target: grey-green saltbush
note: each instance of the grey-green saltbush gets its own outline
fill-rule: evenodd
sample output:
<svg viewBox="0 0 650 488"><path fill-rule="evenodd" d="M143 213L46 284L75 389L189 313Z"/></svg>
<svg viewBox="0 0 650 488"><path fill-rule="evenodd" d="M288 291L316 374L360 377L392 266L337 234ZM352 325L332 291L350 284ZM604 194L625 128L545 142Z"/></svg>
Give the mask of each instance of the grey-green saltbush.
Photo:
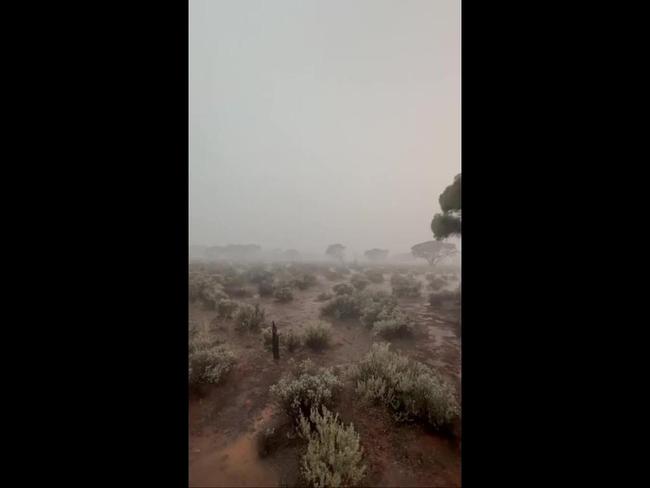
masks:
<svg viewBox="0 0 650 488"><path fill-rule="evenodd" d="M274 291L274 285L272 280L263 280L265 281L261 281L258 285L258 292L260 296L264 297L273 295Z"/></svg>
<svg viewBox="0 0 650 488"><path fill-rule="evenodd" d="M422 283L416 279L413 275L405 275L394 274L391 278L391 283L393 295L400 297L405 297L412 298L419 297Z"/></svg>
<svg viewBox="0 0 650 488"><path fill-rule="evenodd" d="M297 423L302 415L309 415L313 408L318 409L325 405L331 405L342 384L338 377L334 375L331 369L314 370L313 365L309 360L300 364L297 371L293 374L281 378L279 382L270 388L270 392L275 402Z"/></svg>
<svg viewBox="0 0 650 488"><path fill-rule="evenodd" d="M361 300L360 318L361 322L369 328L372 328L381 313L390 313L398 305L395 299L386 293L379 291L381 292L370 293L366 293Z"/></svg>
<svg viewBox="0 0 650 488"><path fill-rule="evenodd" d="M373 283L382 283L384 280L383 274L380 270L374 269L370 269L365 272L366 277L369 281Z"/></svg>
<svg viewBox="0 0 650 488"><path fill-rule="evenodd" d="M324 292L318 295L316 299L318 301L326 301L331 299L332 297L332 295L330 293Z"/></svg>
<svg viewBox="0 0 650 488"><path fill-rule="evenodd" d="M302 340L300 335L292 329L288 329L284 334L284 337L281 336L280 340L280 344L284 344L289 352L292 352L297 349L301 347Z"/></svg>
<svg viewBox="0 0 650 488"><path fill-rule="evenodd" d="M348 294L344 294L335 297L327 303L321 308L321 314L324 316L329 316L338 319L358 318L360 314L360 304L357 297Z"/></svg>
<svg viewBox="0 0 650 488"><path fill-rule="evenodd" d="M317 280L316 276L312 273L304 273L298 278L292 280L292 285L301 290L305 290L316 284Z"/></svg>
<svg viewBox="0 0 650 488"><path fill-rule="evenodd" d="M350 284L346 283L341 283L332 287L332 289L337 296L342 295L351 295L355 290Z"/></svg>
<svg viewBox="0 0 650 488"><path fill-rule="evenodd" d="M189 381L191 385L204 384L218 384L232 368L235 362L235 358L234 354L223 346L219 345L211 347L201 347L190 352L189 357Z"/></svg>
<svg viewBox="0 0 650 488"><path fill-rule="evenodd" d="M412 334L413 330L413 322L407 315L398 308L395 308L390 311L383 311L377 315L377 319L374 323L372 328L374 336L381 336L385 338L389 338L408 335Z"/></svg>
<svg viewBox="0 0 650 488"><path fill-rule="evenodd" d="M391 410L398 421L422 421L435 429L447 428L459 414L459 406L455 398L453 389L425 365L389 350L389 344L373 344L371 350L353 370L352 375L356 380L356 392L362 399L384 405Z"/></svg>
<svg viewBox="0 0 650 488"><path fill-rule="evenodd" d="M331 339L331 327L328 323L321 321L314 321L307 324L304 329L304 343L309 347L316 350L320 350L328 347Z"/></svg>
<svg viewBox="0 0 650 488"><path fill-rule="evenodd" d="M300 420L300 435L308 441L306 453L302 456L301 471L309 486L320 488L351 486L357 484L365 474L366 466L362 464L363 454L363 449L360 445L359 436L355 431L352 424L346 427L338 418L338 414L334 415L323 406L322 413L315 409L312 410L308 419L301 415Z"/></svg>
<svg viewBox="0 0 650 488"><path fill-rule="evenodd" d="M293 294L291 288L287 285L276 288L274 292L274 297L277 301L281 303L285 303L293 300Z"/></svg>
<svg viewBox="0 0 650 488"><path fill-rule="evenodd" d="M444 290L436 293L432 293L429 298L430 304L434 307L438 307L446 303L456 304L460 303L460 288L452 291Z"/></svg>
<svg viewBox="0 0 650 488"><path fill-rule="evenodd" d="M301 346L302 340L299 334L290 328L291 329L283 329L278 332L279 336L279 341L280 347L285 349L290 352L293 352ZM268 350L272 350L272 327L265 327L261 332L262 343L264 348Z"/></svg>
<svg viewBox="0 0 650 488"><path fill-rule="evenodd" d="M218 302L217 307L217 314L218 318L229 319L231 318L238 307L238 303L232 300L228 299L223 299Z"/></svg>
<svg viewBox="0 0 650 488"><path fill-rule="evenodd" d="M245 304L240 307L235 319L235 327L239 332L243 332L257 330L265 323L265 314L264 309L257 304L253 305Z"/></svg>
<svg viewBox="0 0 650 488"><path fill-rule="evenodd" d="M364 275L360 274L356 274L351 277L350 282L357 290L361 291L367 287L370 283L370 282Z"/></svg>

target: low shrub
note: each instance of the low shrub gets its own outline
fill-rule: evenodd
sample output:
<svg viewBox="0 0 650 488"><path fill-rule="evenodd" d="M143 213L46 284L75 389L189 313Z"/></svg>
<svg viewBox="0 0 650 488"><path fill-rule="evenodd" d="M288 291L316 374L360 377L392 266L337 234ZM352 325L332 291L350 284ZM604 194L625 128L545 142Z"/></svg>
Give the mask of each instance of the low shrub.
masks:
<svg viewBox="0 0 650 488"><path fill-rule="evenodd" d="M370 282L364 275L360 274L356 274L351 277L350 282L354 288L355 288L360 291L361 291L367 287L370 283Z"/></svg>
<svg viewBox="0 0 650 488"><path fill-rule="evenodd" d="M250 297L253 295L253 291L251 289L244 286L240 286L236 285L238 286L233 286L223 287L227 295L232 298L236 297L239 298Z"/></svg>
<svg viewBox="0 0 650 488"><path fill-rule="evenodd" d="M281 303L285 303L293 300L294 296L290 287L286 285L276 288L273 294L275 300Z"/></svg>
<svg viewBox="0 0 650 488"><path fill-rule="evenodd" d="M302 340L300 335L292 329L288 329L284 334L284 341L280 337L280 344L285 343L286 348L289 352L293 352L301 347L302 343Z"/></svg>
<svg viewBox="0 0 650 488"><path fill-rule="evenodd" d="M389 350L389 343L373 344L371 350L354 369L352 375L356 380L356 392L363 400L383 404L392 411L395 419L399 421L421 421L436 429L448 428L458 415L460 410L452 388L425 365Z"/></svg>
<svg viewBox="0 0 650 488"><path fill-rule="evenodd" d="M331 327L328 323L320 321L314 321L306 325L304 329L304 344L314 350L321 350L329 346L331 338Z"/></svg>
<svg viewBox="0 0 650 488"><path fill-rule="evenodd" d="M366 466L362 464L363 449L360 445L359 435L355 431L352 423L346 428L339 419L338 414L334 415L324 406L321 413L315 409L310 412L309 418L301 417L300 422L300 435L308 441L306 453L302 456L301 467L301 472L308 485L318 488L352 486L356 484L364 477Z"/></svg>
<svg viewBox="0 0 650 488"><path fill-rule="evenodd" d="M228 298L221 285L214 278L203 275L191 277L189 287L189 298L190 302L195 302L199 301L204 307L210 310L215 310L220 300Z"/></svg>
<svg viewBox="0 0 650 488"><path fill-rule="evenodd" d="M385 338L390 338L411 335L413 332L413 321L406 314L396 307L390 311L384 310L378 314L377 319L374 323L372 328L374 336L381 336Z"/></svg>
<svg viewBox="0 0 650 488"><path fill-rule="evenodd" d="M353 294L355 290L354 289L350 284L345 283L341 283L336 285L332 287L332 289L337 296L344 295L349 295Z"/></svg>
<svg viewBox="0 0 650 488"><path fill-rule="evenodd" d="M189 352L189 383L193 386L200 384L218 384L232 368L235 363L235 357L233 353L221 345L210 347L197 347L195 345L194 349Z"/></svg>
<svg viewBox="0 0 650 488"><path fill-rule="evenodd" d="M313 286L317 283L317 277L312 273L303 273L299 278L292 280L292 285L297 288L301 290L305 290Z"/></svg>
<svg viewBox="0 0 650 488"><path fill-rule="evenodd" d="M384 281L384 277L382 272L379 270L374 269L370 269L364 272L367 279L371 282L376 284L381 283Z"/></svg>
<svg viewBox="0 0 650 488"><path fill-rule="evenodd" d="M369 328L372 328L374 324L378 319L379 315L383 312L390 313L397 305L396 299L382 291L369 294L365 294L362 300L362 304L360 312L360 318L362 323Z"/></svg>
<svg viewBox="0 0 650 488"><path fill-rule="evenodd" d="M342 385L340 379L334 375L331 369L323 369L316 371L312 362L308 361L299 364L296 371L292 374L282 377L279 382L270 387L270 393L275 402L298 424L301 416L309 415L312 409L319 409L323 406L331 406Z"/></svg>
<svg viewBox="0 0 650 488"><path fill-rule="evenodd" d="M266 270L265 266L261 265L253 265L245 274L245 276L248 281L255 284L259 284L263 282L268 281L272 282L274 276L273 272Z"/></svg>
<svg viewBox="0 0 650 488"><path fill-rule="evenodd" d="M289 352L293 352L302 346L302 339L300 335L292 329L288 329L278 330L280 348L283 348ZM263 347L271 352L272 348L272 327L266 327L261 330L261 336Z"/></svg>
<svg viewBox="0 0 650 488"><path fill-rule="evenodd" d="M188 337L188 349L190 354L200 350L208 349L217 343L207 332L205 329L201 328L199 324L195 322L191 322L190 325Z"/></svg>
<svg viewBox="0 0 650 488"><path fill-rule="evenodd" d="M272 327L269 326L261 329L260 333L262 344L264 348L270 351L272 350Z"/></svg>
<svg viewBox="0 0 650 488"><path fill-rule="evenodd" d="M217 317L223 319L230 319L238 307L238 303L232 300L227 299L223 299L218 302L217 307Z"/></svg>
<svg viewBox="0 0 650 488"><path fill-rule="evenodd" d="M201 298L201 293L206 283L203 273L199 272L190 272L188 279L188 296L190 303L194 303Z"/></svg>
<svg viewBox="0 0 650 488"><path fill-rule="evenodd" d="M257 304L254 306L247 304L242 304L235 318L235 327L239 332L243 332L257 330L265 323L265 310Z"/></svg>
<svg viewBox="0 0 650 488"><path fill-rule="evenodd" d="M267 297L273 295L274 291L275 291L273 281L269 280L264 280L266 281L261 281L258 285L258 292L261 297Z"/></svg>
<svg viewBox="0 0 650 488"><path fill-rule="evenodd" d="M391 278L392 293L397 297L415 298L420 296L420 291L422 283L419 281L411 274L407 275L394 274Z"/></svg>
<svg viewBox="0 0 650 488"><path fill-rule="evenodd" d="M444 290L436 293L432 293L429 298L430 303L432 307L439 307L446 304L457 305L460 303L460 288L452 291Z"/></svg>
<svg viewBox="0 0 650 488"><path fill-rule="evenodd" d="M322 292L324 293L320 293L316 298L317 301L326 301L332 298L332 296L331 294L327 292Z"/></svg>
<svg viewBox="0 0 650 488"><path fill-rule="evenodd" d="M347 294L337 296L321 307L321 315L326 316L333 317L337 319L346 319L359 317L360 313L360 304L358 298Z"/></svg>
<svg viewBox="0 0 650 488"><path fill-rule="evenodd" d="M427 281L429 282L428 287L435 291L439 290L443 288L447 285L447 281L446 277L441 275L437 275L433 273L428 273L426 276Z"/></svg>
<svg viewBox="0 0 650 488"><path fill-rule="evenodd" d="M322 273L325 278L331 281L338 281L345 278L345 275L336 271L332 269L324 269Z"/></svg>

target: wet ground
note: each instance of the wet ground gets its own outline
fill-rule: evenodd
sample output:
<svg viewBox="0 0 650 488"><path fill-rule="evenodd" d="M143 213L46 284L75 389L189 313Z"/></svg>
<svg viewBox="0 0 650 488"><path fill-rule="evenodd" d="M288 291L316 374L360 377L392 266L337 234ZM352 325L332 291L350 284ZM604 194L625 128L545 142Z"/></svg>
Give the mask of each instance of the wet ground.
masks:
<svg viewBox="0 0 650 488"><path fill-rule="evenodd" d="M190 320L196 321L237 355L237 363L222 385L206 386L190 394L190 486L293 486L299 483L299 462L303 447L297 439L289 439L290 427L280 427L285 438L281 446L268 456L262 457L258 454L257 439L260 432L271 425L282 425L284 413L276 411L270 400L269 389L289 368L289 359L300 360L309 358L320 366L342 365L358 361L370 348L375 339L370 332L357 321L331 321L333 334L332 347L318 354L304 347L292 354L283 351L279 361L275 363L270 352L263 347L259 335L235 333L230 320L215 320L215 314L192 303L190 307ZM397 424L384 408L363 406L356 401L351 386L345 389L335 409L346 423L352 422L360 436L368 471L362 486L414 486L453 487L460 486L460 439L430 432L418 425ZM399 299L400 305L417 320L415 336L392 341L392 348L430 366L460 389L460 311L458 306L432 309L428 301L429 290L424 285L422 297L415 299ZM260 302L265 307L267 320L275 320L280 333L289 326L299 331L307 321L319 318L319 309L322 304L315 298L338 282L319 277L318 285L304 291L294 290L294 301L284 304L277 303L271 298L250 297L238 300L250 303ZM391 290L386 274L386 281L380 285L370 285L370 289ZM450 287L457 287L457 280Z"/></svg>

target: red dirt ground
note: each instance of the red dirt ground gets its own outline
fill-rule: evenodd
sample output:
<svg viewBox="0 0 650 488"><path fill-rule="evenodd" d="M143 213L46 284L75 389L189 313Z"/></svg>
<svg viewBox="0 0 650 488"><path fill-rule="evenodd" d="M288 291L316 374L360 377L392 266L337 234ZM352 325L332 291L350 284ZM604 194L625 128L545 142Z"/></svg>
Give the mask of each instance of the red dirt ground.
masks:
<svg viewBox="0 0 650 488"><path fill-rule="evenodd" d="M282 422L284 414L277 411L271 402L269 389L287 370L290 357L298 361L309 358L320 366L343 365L358 361L370 348L375 339L370 332L357 321L332 321L333 346L318 354L304 347L293 353L284 352L277 363L273 361L270 351L263 348L258 334L237 334L233 329L231 320L215 320L215 312L204 311L198 304L191 304L189 319L198 323L230 348L237 355L237 364L221 385L208 385L190 395L190 486L200 487L253 486L261 487L294 486L300 484L299 465L303 447L298 440L288 439L269 456L262 458L257 453L256 435L273 422ZM451 437L429 432L423 426L397 424L386 409L362 405L356 401L351 387L345 389L335 409L345 423L352 422L361 439L367 471L362 486L423 486L444 488L461 486L460 471L460 432ZM391 348L427 364L450 381L460 390L460 311L458 307L433 310L428 302L428 292L425 285L421 299L400 299L400 305L418 321L414 337L391 341ZM245 298L238 301L250 303L260 302L265 309L267 320L275 320L280 332L288 326L299 329L309 320L319 318L320 302L315 300L319 293L330 290L335 283L319 276L319 284L305 291L295 290L293 302L278 304L271 298ZM387 280L382 285L371 285L369 289L391 290Z"/></svg>

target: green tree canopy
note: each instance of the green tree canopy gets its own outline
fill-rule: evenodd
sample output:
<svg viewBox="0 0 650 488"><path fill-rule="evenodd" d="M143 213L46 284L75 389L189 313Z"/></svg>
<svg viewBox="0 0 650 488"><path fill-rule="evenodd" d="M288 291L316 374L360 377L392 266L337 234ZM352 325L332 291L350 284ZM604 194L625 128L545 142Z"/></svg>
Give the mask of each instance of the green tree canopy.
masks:
<svg viewBox="0 0 650 488"><path fill-rule="evenodd" d="M461 235L461 174L457 174L452 185L447 186L439 197L439 202L442 212L434 215L431 224L432 231L436 240L441 240L452 235Z"/></svg>

